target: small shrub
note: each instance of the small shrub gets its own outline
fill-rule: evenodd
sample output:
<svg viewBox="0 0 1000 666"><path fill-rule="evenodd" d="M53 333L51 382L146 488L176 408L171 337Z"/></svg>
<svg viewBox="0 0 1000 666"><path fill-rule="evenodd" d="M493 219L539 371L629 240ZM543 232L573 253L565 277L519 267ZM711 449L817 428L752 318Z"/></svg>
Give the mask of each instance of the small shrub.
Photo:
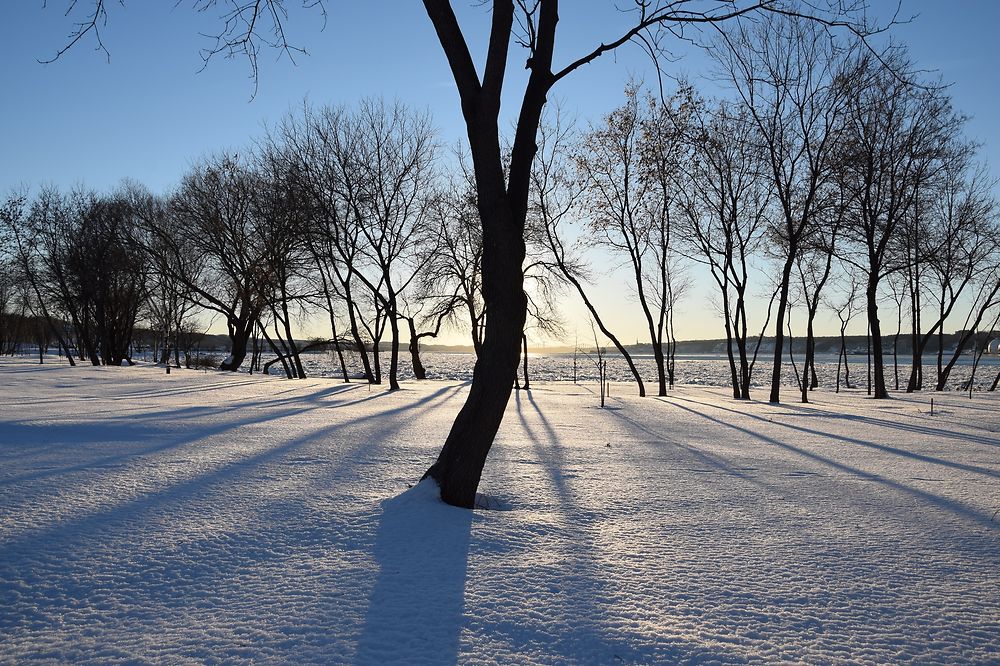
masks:
<svg viewBox="0 0 1000 666"><path fill-rule="evenodd" d="M207 355L197 357L193 360L192 367L199 369L218 369L221 362L220 357Z"/></svg>

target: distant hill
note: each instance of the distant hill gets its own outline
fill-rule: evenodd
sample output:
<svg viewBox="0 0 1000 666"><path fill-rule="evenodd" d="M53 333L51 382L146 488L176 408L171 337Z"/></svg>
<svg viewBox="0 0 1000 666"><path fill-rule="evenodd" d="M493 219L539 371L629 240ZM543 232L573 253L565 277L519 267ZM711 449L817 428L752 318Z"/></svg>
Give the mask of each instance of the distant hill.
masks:
<svg viewBox="0 0 1000 666"><path fill-rule="evenodd" d="M726 350L726 340L719 338L715 339L677 341L677 353L683 355L724 354ZM206 334L199 345L202 351L224 351L228 349L229 340L226 334ZM422 343L420 350L424 352L453 353L474 353L473 345L451 345ZM838 354L840 347L840 336L818 336L816 340L816 352L823 354ZM538 345L529 347L529 352L537 354L571 354L575 349L570 345ZM846 336L846 345L849 353L864 354L867 348L866 335ZM652 355L652 345L646 343L625 345L630 354ZM904 333L899 336L897 352L900 356L910 356L910 337ZM946 351L953 350L957 344L961 331L944 335L943 342ZM804 355L804 337L795 336L792 341L794 355ZM773 351L774 337L765 337L761 345L760 355ZM888 355L893 353L893 335L883 337L884 353ZM938 341L936 336L928 343L925 353L936 354ZM389 347L389 341L385 339L380 348L387 353ZM593 352L591 345L581 347L581 351ZM748 341L751 351L756 343L756 338ZM305 345L308 340L299 340L300 345ZM609 344L610 351L615 350Z"/></svg>

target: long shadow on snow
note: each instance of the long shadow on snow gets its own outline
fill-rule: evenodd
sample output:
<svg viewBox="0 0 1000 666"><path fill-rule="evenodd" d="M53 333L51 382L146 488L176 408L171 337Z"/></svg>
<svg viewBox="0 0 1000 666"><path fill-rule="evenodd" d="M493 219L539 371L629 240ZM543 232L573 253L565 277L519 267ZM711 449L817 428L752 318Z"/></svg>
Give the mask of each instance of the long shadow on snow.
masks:
<svg viewBox="0 0 1000 666"><path fill-rule="evenodd" d="M130 402L162 397L199 393L211 393L220 389L235 388L251 385L259 386L260 382L256 380L243 380L241 381L224 381L207 384L201 384L195 385L183 384L179 386L150 390L142 389L129 391L129 386L121 395L109 399L115 401L126 401ZM56 403L73 403L79 401L81 397L77 395L65 398L60 398L53 396L38 400L28 400L18 403L27 407L43 404L48 405ZM100 385L90 376L80 376L80 383L69 385L58 385L54 387L58 392L68 388L77 389L99 389Z"/></svg>
<svg viewBox="0 0 1000 666"><path fill-rule="evenodd" d="M471 530L474 512L449 506L440 501L438 486L432 481L425 481L407 492L382 502L373 553L379 571L370 595L353 662L357 664L445 664L458 662L462 628L464 623L465 589Z"/></svg>
<svg viewBox="0 0 1000 666"><path fill-rule="evenodd" d="M746 470L735 467L724 457L709 453L694 446L677 441L651 429L632 418L618 411L612 411L608 413L624 421L634 430L653 437L657 442L673 446L691 455L698 460L728 475L761 487L773 490L752 475L746 473Z"/></svg>
<svg viewBox="0 0 1000 666"><path fill-rule="evenodd" d="M66 521L35 530L0 544L0 571L17 580L21 571L35 569L38 558L65 558L71 552L77 560L88 546L100 549L105 545L108 534L135 532L134 525L141 532L151 514L183 517L185 502L205 496L211 486L226 484L313 441L333 434L340 429L373 421L395 424L384 429L375 439L381 443L389 433L403 425L404 421L392 418L422 407L426 409L437 399L448 400L462 388L449 386L428 395L414 403L328 425L301 437L198 476L74 521ZM23 585L18 609L12 606L0 607L0 628L14 628L24 621L24 614L30 614L42 622L48 609L58 614L64 604L85 602L90 592L75 580L65 580L62 585L69 588L71 599L30 591L25 599ZM141 576L135 582L136 588L127 587L122 593L164 597L157 600L171 607L181 607L198 601L170 594L173 584L161 590L140 589L150 583ZM251 550L263 557L282 557L283 551L261 543ZM141 568L148 555L135 558L131 552L125 552L119 560ZM215 575L228 571L226 563L204 563L207 575ZM358 441L350 451L345 452L345 461L367 445ZM182 568L185 577L200 578L206 573ZM164 568L154 555L151 562L157 571ZM292 543L286 530L280 535L285 544ZM336 608L336 599L319 600ZM313 542L325 540L312 533L309 537ZM0 596L9 597L5 586L0 588ZM388 562L393 560L390 553L384 552ZM57 582L46 580L48 586ZM405 540L398 545L405 548Z"/></svg>
<svg viewBox="0 0 1000 666"><path fill-rule="evenodd" d="M930 391L926 393L897 394L893 396L894 400L911 404L917 406L928 407L928 399L935 397L947 397L954 396L957 398L962 397L963 401L960 409L975 411L983 411L992 414L996 413L996 406L983 406L981 400L979 404L972 404L972 400L953 391L944 392ZM946 409L953 406L946 402L940 405L941 408ZM925 418L937 418L929 416ZM968 393L965 390L963 394Z"/></svg>
<svg viewBox="0 0 1000 666"><path fill-rule="evenodd" d="M217 469L111 507L107 507L82 518L67 521L32 531L23 537L10 540L0 546L0 561L3 561L8 548L23 540L42 541L55 533L83 535L91 534L107 520L131 518L161 502L177 501L196 494L209 485L224 482L291 451L312 440L333 433L339 428L345 428L374 419L390 419L394 416L427 405L454 387L444 387L415 403L331 424L302 437L242 459L223 464ZM236 429L244 425L255 425L289 416L287 412L220 424L208 429L196 429L194 438L168 442L157 446L155 450L161 450L186 446L220 433ZM138 454L125 453L108 460L126 460ZM94 462L74 466L72 469L98 466ZM50 471L48 475L56 475L59 471ZM307 410L298 410L290 413L297 414ZM383 394L373 394L372 399Z"/></svg>
<svg viewBox="0 0 1000 666"><path fill-rule="evenodd" d="M802 405L782 404L783 408L791 410L798 413L789 415L813 416L818 417L851 421L858 421L867 425L872 425L939 437L944 437L997 447L1000 446L1000 439L914 424L910 424L869 416L836 412L817 407L808 408ZM981 430L995 434L992 430L964 422L953 422L963 427ZM921 418L917 415L903 413L899 415L904 418Z"/></svg>
<svg viewBox="0 0 1000 666"><path fill-rule="evenodd" d="M673 399L709 407L769 423L799 432L820 436L920 461L1000 479L1000 473L977 466L960 463L913 452L887 445L832 433L828 433L801 426L771 420L745 411L741 411L719 405L682 397L674 396ZM932 429L920 429L916 431L943 437L953 437L962 438L960 435ZM857 416L857 420L877 426L879 425L893 427L890 422L867 417ZM972 442L989 444L973 437Z"/></svg>
<svg viewBox="0 0 1000 666"><path fill-rule="evenodd" d="M69 367L68 362L55 363L51 363L40 364L36 363L20 365L14 365L0 364L0 370L1 368L0 377L12 374L22 374L37 375L37 372L63 370Z"/></svg>
<svg viewBox="0 0 1000 666"><path fill-rule="evenodd" d="M143 422L159 423L204 417L222 413L229 415L247 409L262 409L270 404L285 404L298 401L283 400L278 403L267 401L237 403L216 407L193 406L177 410L167 409L128 417L131 423L123 425L102 422L69 426L58 424L35 425L30 423L10 422L6 427L0 422L0 429L13 426L16 432L26 433L39 442L54 442L46 448L52 449L64 444L134 441L142 441L147 436L166 433L164 429L139 425ZM271 413L259 417L219 423L207 428L196 427L193 438L180 441L172 440L149 447L120 453L62 467L54 467L0 479L0 488L29 480L37 480L95 468L120 465L133 459L190 444L210 436L251 424L258 424L298 415L320 408L341 408L376 399L386 393L379 392L352 401L323 404L302 395L300 400L318 403L311 406ZM66 432L77 433L83 431L84 440L80 440ZM126 432L122 435L116 434L120 429ZM332 391L333 395L347 391ZM100 433L112 433L110 438ZM318 392L326 394L326 390Z"/></svg>
<svg viewBox="0 0 1000 666"><path fill-rule="evenodd" d="M373 554L379 570L368 600L368 606L358 638L353 664L374 664L454 663L458 660L461 633L464 623L465 587L472 522L477 518L474 512L445 505L440 499L437 484L427 481L399 495L381 502ZM466 382L438 390L432 396L442 396L442 403L456 396L470 383Z"/></svg>
<svg viewBox="0 0 1000 666"><path fill-rule="evenodd" d="M55 450L69 446L102 444L109 442L124 442L143 441L153 438L160 439L167 433L163 429L134 424L100 423L70 425L25 425L18 423L0 424L0 431L5 437L9 435L14 444L10 445L8 452L13 459L21 448L19 444L30 443L32 437L38 442L43 442L48 446L32 448L29 453L36 455L43 451ZM32 471L0 478L0 487L10 486L28 481L34 481L84 470L118 465L128 460L177 447L177 442L170 440L125 453L102 457L71 465L38 467ZM22 466L25 460L21 459L16 462ZM46 464L44 459L36 462Z"/></svg>
<svg viewBox="0 0 1000 666"><path fill-rule="evenodd" d="M787 443L709 415L687 406L666 400L660 400L664 403L703 418L709 421L737 431L771 445L796 454L850 475L879 483L887 487L904 493L948 511L960 517L974 521L990 529L999 529L1000 525L993 521L989 517L962 503L912 487L871 472L867 472L805 450ZM775 422L743 412L736 412L743 416L748 416L769 423ZM727 410L716 405L708 405L720 409Z"/></svg>
<svg viewBox="0 0 1000 666"><path fill-rule="evenodd" d="M592 556L601 551L594 534L601 529L602 516L586 510L580 506L563 470L567 467L566 454L555 428L534 399L530 391L526 391L527 401L537 417L545 435L537 435L527 419L519 391L515 396L515 403L522 426L531 443L539 460L545 463L566 525L582 534L586 542L559 565L560 570L567 569L566 576L576 589L586 590L587 594L602 600L604 605L580 607L579 600L571 596L567 600L575 603L566 606L565 626L570 630L558 636L556 647L552 643L554 636L539 634L550 654L585 654L594 661L613 663L677 662L683 660L722 660L728 663L740 663L746 660L737 654L710 652L697 645L679 645L675 639L668 641L646 634L636 634L621 624L616 626L604 621L618 604L619 598L607 582L605 567ZM581 517L586 521L583 525L578 522Z"/></svg>
<svg viewBox="0 0 1000 666"><path fill-rule="evenodd" d="M114 399L118 400L125 400L144 399L198 393L212 393L220 389L237 388L251 385L260 386L260 379L249 378L240 380L236 379L219 381L207 384L185 385L161 388L152 390L142 389L126 393Z"/></svg>

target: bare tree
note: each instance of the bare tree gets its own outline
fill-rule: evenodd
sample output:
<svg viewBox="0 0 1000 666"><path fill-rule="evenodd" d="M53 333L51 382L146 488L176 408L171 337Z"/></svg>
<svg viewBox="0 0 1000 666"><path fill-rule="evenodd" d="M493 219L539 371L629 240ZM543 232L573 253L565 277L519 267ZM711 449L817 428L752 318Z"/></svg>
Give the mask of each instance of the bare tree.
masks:
<svg viewBox="0 0 1000 666"><path fill-rule="evenodd" d="M521 43L530 51L526 65L530 72L521 105L509 164L503 169L497 121L515 14L515 2L495 2L490 37L482 78L478 74L457 18L447 0L425 0L425 5L452 70L462 102L476 176L480 214L484 232L484 294L489 312L484 350L477 363L471 392L451 431L437 462L427 473L441 484L442 498L449 503L471 508L482 469L508 400L517 360L517 342L523 326L526 308L520 270L524 255L523 235L532 163L537 152L536 137L548 91L560 80L604 54L653 30L679 30L687 24L719 23L758 10L777 10L796 13L799 8L774 2L731 3L640 2L631 28L559 69L552 67L559 7L556 0L516 3L520 11ZM826 22L844 25L849 18L835 11L820 15ZM855 31L864 33L868 27L851 24ZM644 43L658 45L657 34Z"/></svg>
<svg viewBox="0 0 1000 666"><path fill-rule="evenodd" d="M146 283L145 256L128 241L133 223L130 205L120 196L101 197L92 192L77 189L67 196L52 188L41 191L32 202L27 215L20 215L13 208L4 213L16 241L20 267L33 290L37 305L64 349L69 349L58 330L54 319L61 316L70 321L81 360L85 358L95 365L118 365L129 359L136 320L145 297Z"/></svg>
<svg viewBox="0 0 1000 666"><path fill-rule="evenodd" d="M21 224L24 212L25 196L12 193L0 207L0 355L14 355L28 328L38 328L27 321L30 299L30 291L23 271L19 268L17 246L15 239L14 227ZM46 323L43 319L37 318L39 322Z"/></svg>
<svg viewBox="0 0 1000 666"><path fill-rule="evenodd" d="M890 276L886 281L896 310L897 318L897 329L893 337L893 362L894 382L895 390L900 390L898 355L898 349L899 341L902 331L902 327L904 307L904 303L909 295L909 290L912 282L908 283L901 274L897 273Z"/></svg>
<svg viewBox="0 0 1000 666"><path fill-rule="evenodd" d="M301 114L288 116L281 125L278 137L274 138L290 163L300 164L302 185L308 192L309 221L306 242L320 277L327 310L330 317L332 338L337 339L336 302L341 304L347 317L351 346L360 359L366 380L375 384L378 369L373 367L364 333L365 329L372 329L364 319L371 314L364 308L361 291L366 288L357 278L356 264L360 264L362 237L359 225L351 223L352 212L358 205L361 187L357 180L359 176L350 164L355 139L345 107L325 107L315 109L305 105ZM341 353L340 358L344 380L348 380L347 368Z"/></svg>
<svg viewBox="0 0 1000 666"><path fill-rule="evenodd" d="M483 299L481 277L483 249L481 228L479 224L474 183L466 170L462 169L458 177L454 176L432 203L430 214L430 224L435 236L434 251L421 274L419 290L424 300L430 304L429 317L439 318L453 326L468 327L473 348L477 356L481 353L486 313Z"/></svg>
<svg viewBox="0 0 1000 666"><path fill-rule="evenodd" d="M575 211L584 192L569 160L575 136L571 127L563 123L559 114L555 113L551 122L541 123L538 136L539 153L532 166L528 217L537 242L546 249L548 256L545 260L552 272L556 273L577 292L590 314L592 322L614 345L626 362L637 385L640 398L645 396L645 385L631 355L619 338L609 329L584 287L589 278L586 263L579 256L578 248L567 248L561 228Z"/></svg>
<svg viewBox="0 0 1000 666"><path fill-rule="evenodd" d="M846 330L858 309L857 301L859 288L858 283L853 275L849 275L846 288L840 298L833 297L829 302L829 307L835 311L840 323L839 331L840 345L838 356L838 363L836 385L836 392L839 393L840 387L840 371L843 366L845 384L848 389L852 388L850 381L848 351L846 344Z"/></svg>
<svg viewBox="0 0 1000 666"><path fill-rule="evenodd" d="M399 307L398 318L406 323L409 336L408 345L414 377L419 380L426 380L426 369L423 364L420 353L420 341L425 338L436 338L440 332L448 313L440 311L433 314L429 314L423 310L429 301L418 299L418 305L413 306L410 299L403 294L399 300Z"/></svg>
<svg viewBox="0 0 1000 666"><path fill-rule="evenodd" d="M915 276L911 284L914 292L921 292L920 274L915 268L926 264L937 304L936 316L927 331L921 331L920 300L913 302L913 339L911 372L905 390L910 393L923 387L922 355L934 335L938 335L937 374L942 372L945 323L969 286L979 275L997 249L993 192L996 183L990 179L984 168L973 166L971 146L958 146L956 153L945 157L944 164L929 185L927 195L914 197L914 229L924 231L910 242L917 246L910 252L911 262L916 265L910 272Z"/></svg>
<svg viewBox="0 0 1000 666"><path fill-rule="evenodd" d="M800 383L801 403L808 403L808 392L818 387L818 378L815 367L815 355L816 345L814 325L824 288L830 278L838 236L843 225L847 209L843 188L839 188L839 195L831 193L821 215L825 220L803 245L796 259L796 270L798 278L798 289L806 309L806 326L805 357L802 380Z"/></svg>
<svg viewBox="0 0 1000 666"><path fill-rule="evenodd" d="M398 389L398 364L400 333L398 325L400 296L414 280L422 264L418 259L429 206L429 196L434 176L432 167L435 154L434 133L427 115L413 112L399 102L389 105L381 100L362 101L355 119L359 129L352 168L358 171L363 192L355 201L352 219L359 226L364 242L360 250L373 268L374 278L356 266L350 266L382 304L392 334L389 373L390 388Z"/></svg>
<svg viewBox="0 0 1000 666"><path fill-rule="evenodd" d="M937 90L917 86L900 77L897 73L910 69L898 54L891 70L872 60L855 80L860 85L852 96L846 116L845 141L845 180L855 209L844 229L845 250L842 257L856 266L866 277L866 295L869 326L871 333L875 399L888 398L884 378L882 329L878 314L879 287L886 276L905 269L909 262L904 226L918 199L918 186L939 165L950 140L964 121L952 109L948 98Z"/></svg>
<svg viewBox="0 0 1000 666"><path fill-rule="evenodd" d="M363 101L354 112L344 108L304 109L301 119L287 118L276 140L282 142L287 160L298 164L296 171L311 199L305 206L310 211L312 235L311 251L322 272L327 291L337 282L348 309L352 332L363 355L360 329L366 329L372 342L374 374L365 366L373 381L380 381L379 344L384 326L391 331L389 379L391 389L398 388L400 300L424 265L420 248L430 236L425 232L434 176L433 165L436 146L429 116L414 112L398 102L392 104L372 99ZM362 285L370 294L370 298L357 298L354 285ZM361 308L367 301L373 305L367 318Z"/></svg>
<svg viewBox="0 0 1000 666"><path fill-rule="evenodd" d="M293 325L296 315L303 319L309 314L309 305L319 299L319 291L316 287L315 266L309 244L311 215L309 187L305 182L307 176L299 163L285 159L285 153L265 140L257 151L254 171L258 184L253 196L254 214L259 221L258 243L260 243L265 270L272 276L273 291L270 296L268 308L279 350L275 350L289 378L305 378L306 374L301 358L301 351L293 333Z"/></svg>
<svg viewBox="0 0 1000 666"><path fill-rule="evenodd" d="M653 106L656 116L651 116L649 106L643 103L637 83L630 83L625 92L626 101L589 130L582 139L577 161L584 187L583 209L588 218L588 237L596 244L624 258L632 279L631 285L645 322L657 370L658 395L665 396L667 391L666 364L663 349L663 335L667 312L663 307L654 312L656 301L665 307L667 300L661 296L667 289L667 268L677 164L682 160L684 128L676 126L679 114L669 101L661 112L674 114L669 125L660 117L660 110Z"/></svg>
<svg viewBox="0 0 1000 666"><path fill-rule="evenodd" d="M733 85L746 109L754 120L766 154L776 205L776 220L772 230L781 265L770 396L770 402L779 403L785 321L793 270L798 252L820 226L825 192L836 174L838 163L838 139L846 104L852 93L845 83L855 77L856 66L847 47L821 25L801 18L789 20L769 14L751 27L741 24L728 33L723 33L712 51L726 80Z"/></svg>
<svg viewBox="0 0 1000 666"><path fill-rule="evenodd" d="M748 327L747 304L751 256L759 247L767 226L770 201L765 155L756 137L755 126L748 113L721 102L716 108L703 110L696 129L689 136L695 150L685 169L685 188L681 188L682 204L682 235L695 260L707 266L719 291L734 398L749 401L752 363L748 349ZM738 356L738 363L733 351L734 342Z"/></svg>
<svg viewBox="0 0 1000 666"><path fill-rule="evenodd" d="M78 317L80 321L93 323L93 341L89 344L99 353L102 364L119 366L124 360L131 364L131 349L136 322L147 297L147 283L148 267L145 254L131 240L136 222L130 205L123 196L100 197L89 196L79 212L71 246L65 258L73 300L79 309Z"/></svg>
<svg viewBox="0 0 1000 666"><path fill-rule="evenodd" d="M951 357L938 375L935 391L943 391L953 368L976 335L984 321L989 321L993 316L994 309L1000 304L1000 264L994 259L988 266L984 267L976 279L977 290L968 314ZM990 332L994 329L998 321L994 321L989 328Z"/></svg>
<svg viewBox="0 0 1000 666"><path fill-rule="evenodd" d="M250 169L235 156L223 156L208 159L192 168L184 177L180 187L165 205L159 205L153 197L139 191L131 194L147 234L156 241L155 251L165 254L160 266L185 287L200 307L224 317L230 341L230 355L219 365L222 370L237 371L246 357L248 343L275 290L274 277L268 268L265 245L260 242L264 230L254 205L254 197L258 183Z"/></svg>
<svg viewBox="0 0 1000 666"><path fill-rule="evenodd" d="M663 39L677 35L685 28L731 21L750 14L777 12L788 15L809 15L832 27L843 27L861 36L871 33L857 5L830 0L826 8L773 0L637 1L627 28L562 66L553 64L559 14L559 0L495 0L481 74L449 0L424 0L424 4L454 77L466 125L476 182L477 201L483 232L483 293L488 313L482 351L474 369L472 386L437 460L424 476L437 480L446 503L472 508L481 473L509 399L516 371L527 305L523 290L524 228L528 205L531 168L537 150L536 136L544 105L553 85L605 54L633 41L645 45L654 54L661 52ZM219 53L247 55L253 71L261 44L260 30L272 29L263 43L292 53L283 28L288 3L279 0L228 0L224 26L206 57ZM530 72L523 90L510 156L505 157L501 148L499 116L512 43L527 50L526 69ZM92 0L94 21L81 26L72 41L91 33L98 35L105 0ZM323 10L323 0L306 0L305 5ZM216 6L213 0L203 0L208 7Z"/></svg>
<svg viewBox="0 0 1000 666"><path fill-rule="evenodd" d="M39 212L34 206L48 200L57 206L59 197L54 191L47 190L42 192L31 207L34 214L35 223L29 223L27 197L22 194L12 194L0 209L0 218L8 240L12 259L23 283L25 300L31 303L32 309L41 314L58 342L70 365L75 367L75 360L61 322L58 318L57 299L50 289L51 285L45 280L45 264L42 253L43 249L42 241L53 242L54 238L45 234L46 226L37 224Z"/></svg>
<svg viewBox="0 0 1000 666"><path fill-rule="evenodd" d="M676 338L674 325L677 306L689 286L681 253L677 251L676 233L683 197L682 192L686 186L684 164L693 158L693 149L690 142L691 128L697 124L695 120L697 109L694 90L690 85L681 84L675 93L668 97L664 97L662 86L660 99L647 95L647 113L642 125L645 140L643 150L644 177L654 182L647 211L650 221L647 239L652 261L644 279L650 286L653 310L657 315L653 338L653 347L663 350L667 384L672 389L675 381Z"/></svg>

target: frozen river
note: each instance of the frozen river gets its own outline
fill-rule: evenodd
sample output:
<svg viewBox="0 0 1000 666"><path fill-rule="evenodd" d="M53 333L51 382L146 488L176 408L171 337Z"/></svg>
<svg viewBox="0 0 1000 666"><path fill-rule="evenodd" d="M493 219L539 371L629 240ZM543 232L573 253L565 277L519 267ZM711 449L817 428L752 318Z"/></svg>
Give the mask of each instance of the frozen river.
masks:
<svg viewBox="0 0 1000 666"><path fill-rule="evenodd" d="M596 382L598 375L596 357L580 354L529 354L529 374L531 381L569 381ZM730 373L727 359L721 355L678 355L676 365L676 380L678 384L713 386L730 386ZM471 380L475 358L474 354L427 352L421 355L429 379ZM311 377L340 377L339 363L333 353L321 352L304 354L306 370ZM1000 357L983 356L976 373L976 388L986 390L992 384L1000 367ZM837 356L830 354L820 354L817 358L817 374L821 386L833 388L836 384ZM850 384L856 388L865 388L867 384L867 356L852 354L849 358ZM972 368L972 356L964 356L951 374L947 389L954 390L966 387ZM614 382L632 382L632 376L622 356L608 354L608 379ZM770 386L771 359L762 352L753 370L753 386L758 387ZM656 385L656 370L652 355L633 356L645 382ZM804 359L796 357L794 366L786 360L782 375L784 385L797 387L796 370L801 374ZM936 358L927 355L924 359L925 388L932 386L936 377ZM892 391L896 386L896 371L891 356L887 356L885 376L887 387ZM401 379L413 377L409 353L402 349L400 356ZM905 388L911 367L901 357L898 370L900 388ZM349 371L354 374L362 372L358 357L349 357ZM388 371L388 353L382 353L383 373ZM845 386L842 369L841 386ZM282 372L276 366L271 372Z"/></svg>

